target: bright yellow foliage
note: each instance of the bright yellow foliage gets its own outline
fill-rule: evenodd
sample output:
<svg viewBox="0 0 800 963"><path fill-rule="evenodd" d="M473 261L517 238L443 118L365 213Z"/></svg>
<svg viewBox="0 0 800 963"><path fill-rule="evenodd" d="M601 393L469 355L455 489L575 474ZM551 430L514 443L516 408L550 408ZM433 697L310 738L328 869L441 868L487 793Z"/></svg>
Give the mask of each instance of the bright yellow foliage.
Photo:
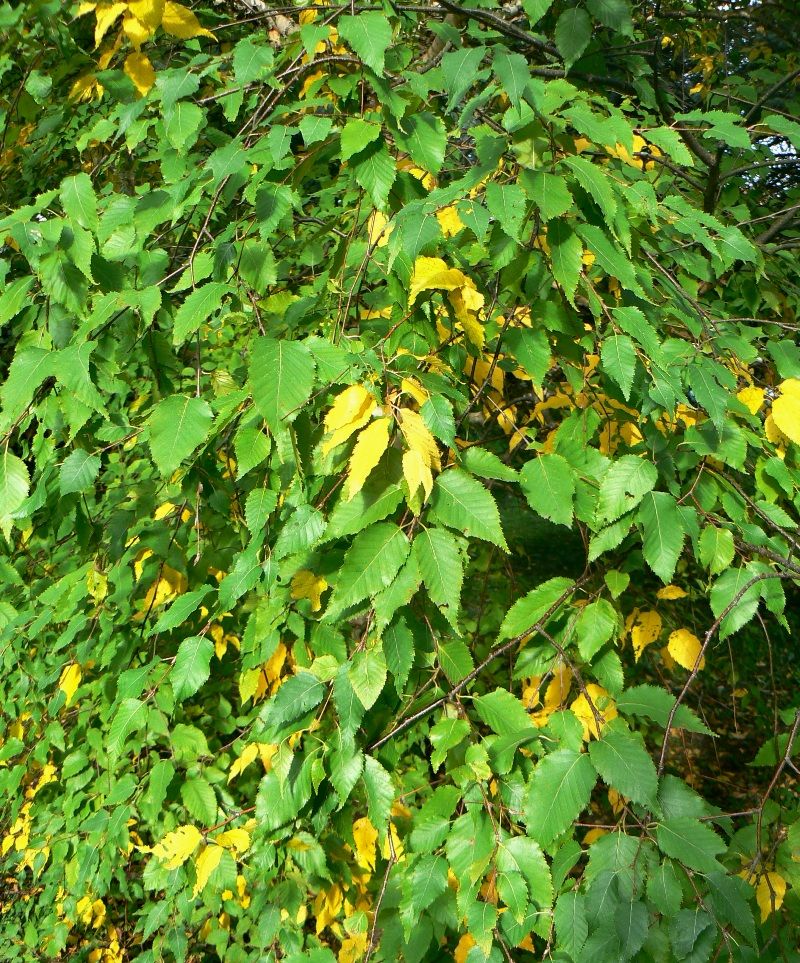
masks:
<svg viewBox="0 0 800 963"><path fill-rule="evenodd" d="M738 392L736 396L739 401L746 406L753 415L757 413L763 404L765 395L764 389L752 386L748 386Z"/></svg>
<svg viewBox="0 0 800 963"><path fill-rule="evenodd" d="M66 707L71 704L82 679L82 671L80 665L74 663L65 667L62 672L59 680L58 687L66 694Z"/></svg>
<svg viewBox="0 0 800 963"><path fill-rule="evenodd" d="M243 828L234 828L218 834L214 841L218 846L230 850L236 855L243 853L250 847L251 839L249 832Z"/></svg>
<svg viewBox="0 0 800 963"><path fill-rule="evenodd" d="M214 844L209 844L202 850L195 863L196 879L192 895L196 896L205 888L211 875L218 865L225 850L221 846Z"/></svg>
<svg viewBox="0 0 800 963"><path fill-rule="evenodd" d="M166 32L180 39L190 39L200 36L205 36L215 40L215 35L202 27L194 13L186 7L171 0L165 0L161 25Z"/></svg>
<svg viewBox="0 0 800 963"><path fill-rule="evenodd" d="M179 867L191 857L198 846L203 840L203 836L196 827L189 825L180 827L174 831L167 834L152 850L154 856L164 863L166 869L174 869Z"/></svg>
<svg viewBox="0 0 800 963"><path fill-rule="evenodd" d="M315 575L312 571L304 569L297 572L291 580L291 595L293 599L308 599L311 603L312 612L320 611L321 606L321 596L328 587L328 583L323 577Z"/></svg>
<svg viewBox="0 0 800 963"><path fill-rule="evenodd" d="M604 688L594 683L587 683L586 691L594 706L605 723L617 717L618 714L615 701ZM571 710L583 725L583 740L588 741L591 737L599 738L598 725L586 696L583 692L570 705Z"/></svg>
<svg viewBox="0 0 800 963"><path fill-rule="evenodd" d="M404 476L409 488L409 495L412 499L421 485L427 498L431 496L433 485L432 470L441 471L440 456L436 442L420 415L411 409L402 409L400 426L407 448L402 460Z"/></svg>
<svg viewBox="0 0 800 963"><path fill-rule="evenodd" d="M149 59L145 54L139 53L132 53L125 59L124 70L125 74L130 78L140 95L144 96L151 89L155 82L155 71Z"/></svg>
<svg viewBox="0 0 800 963"><path fill-rule="evenodd" d="M670 584L663 587L657 591L656 596L659 600L674 600L687 597L687 592L682 588L678 586Z"/></svg>
<svg viewBox="0 0 800 963"><path fill-rule="evenodd" d="M353 823L353 835L356 848L356 861L359 866L371 871L375 869L377 850L376 846L378 834L368 817L362 817Z"/></svg>
<svg viewBox="0 0 800 963"><path fill-rule="evenodd" d="M673 659L684 668L690 670L694 669L696 663L702 647L700 640L687 629L682 628L672 632L669 637L668 650ZM705 657L700 662L699 669L703 668L705 664Z"/></svg>
<svg viewBox="0 0 800 963"><path fill-rule="evenodd" d="M356 442L348 467L348 475L344 488L344 498L348 501L361 490L370 474L377 465L388 446L390 433L390 419L383 417L374 421L361 431Z"/></svg>
<svg viewBox="0 0 800 963"><path fill-rule="evenodd" d="M781 395L773 402L771 414L774 423L782 434L796 444L800 445L800 379L787 379L780 385Z"/></svg>
<svg viewBox="0 0 800 963"><path fill-rule="evenodd" d="M764 874L760 879L756 887L756 898L761 914L761 922L764 923L770 915L782 906L787 887L786 880L778 872L772 871Z"/></svg>
<svg viewBox="0 0 800 963"><path fill-rule="evenodd" d="M655 610L642 611L635 609L626 621L626 630L630 635L636 661L638 661L645 648L657 640L662 630L662 621L660 615Z"/></svg>
<svg viewBox="0 0 800 963"><path fill-rule="evenodd" d="M367 423L376 404L372 394L361 385L351 385L338 395L324 420L325 431L330 437L322 444L322 454L326 455L345 441L356 431Z"/></svg>

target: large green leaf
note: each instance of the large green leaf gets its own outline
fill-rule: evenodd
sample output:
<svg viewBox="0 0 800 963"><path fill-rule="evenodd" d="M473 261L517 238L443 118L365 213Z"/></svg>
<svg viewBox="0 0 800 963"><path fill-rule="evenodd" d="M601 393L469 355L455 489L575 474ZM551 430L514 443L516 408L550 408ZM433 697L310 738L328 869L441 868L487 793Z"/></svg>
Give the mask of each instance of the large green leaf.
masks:
<svg viewBox="0 0 800 963"><path fill-rule="evenodd" d="M644 529L643 547L644 557L649 566L665 584L671 581L683 546L684 536L680 511L675 497L667 493L651 491L645 494L638 511L638 518Z"/></svg>
<svg viewBox="0 0 800 963"><path fill-rule="evenodd" d="M658 479L658 471L652 463L644 458L634 455L624 455L613 463L603 478L601 484L597 513L598 521L612 522L638 505L647 493L653 489Z"/></svg>
<svg viewBox="0 0 800 963"><path fill-rule="evenodd" d="M623 727L616 725L612 722L602 731L600 739L591 743L589 747L589 752L592 763L605 783L615 789L623 796L638 804L650 806L655 804L658 780L654 763L643 746L642 741Z"/></svg>
<svg viewBox="0 0 800 963"><path fill-rule="evenodd" d="M209 405L201 398L173 395L161 401L152 412L148 421L149 443L154 462L162 474L169 475L206 440L213 418Z"/></svg>
<svg viewBox="0 0 800 963"><path fill-rule="evenodd" d="M195 694L210 677L210 663L214 650L213 640L208 636L195 636L184 639L180 644L170 677L175 698L181 701Z"/></svg>
<svg viewBox="0 0 800 963"><path fill-rule="evenodd" d="M402 530L392 523L379 522L357 535L346 555L342 566L337 575L338 580L329 602L325 615L326 622L334 619L345 609L373 596L391 584L409 554L410 544Z"/></svg>
<svg viewBox="0 0 800 963"><path fill-rule="evenodd" d="M508 549L502 529L498 509L493 497L482 484L462 470L454 468L444 472L437 478L431 501L431 513L439 522L466 535L471 535L491 542L506 551Z"/></svg>
<svg viewBox="0 0 800 963"><path fill-rule="evenodd" d="M656 838L660 849L666 855L672 857L690 868L702 873L709 873L722 870L716 857L727 850L726 845L708 824L687 816L681 816L665 820L656 828Z"/></svg>
<svg viewBox="0 0 800 963"><path fill-rule="evenodd" d="M413 542L412 551L429 596L436 605L440 606L450 622L455 625L459 612L464 563L455 537L444 528L432 527L418 534Z"/></svg>
<svg viewBox="0 0 800 963"><path fill-rule="evenodd" d="M379 75L383 74L385 53L391 41L392 35L391 25L385 15L380 12L375 11L362 13L355 16L341 16L337 23L339 35L359 56L368 67Z"/></svg>
<svg viewBox="0 0 800 963"><path fill-rule="evenodd" d="M311 353L302 342L261 337L254 346L249 367L249 380L256 408L264 417L272 431L277 432L283 423L294 420L311 393L314 381L315 365Z"/></svg>
<svg viewBox="0 0 800 963"><path fill-rule="evenodd" d="M575 479L573 471L566 459L557 454L542 454L525 465L520 474L520 485L531 507L540 515L557 524L571 526L573 515L573 500L575 492Z"/></svg>
<svg viewBox="0 0 800 963"><path fill-rule="evenodd" d="M534 770L525 807L525 812L528 834L544 848L568 829L587 805L597 779L597 774L587 754L567 749L559 749L547 755L539 761Z"/></svg>

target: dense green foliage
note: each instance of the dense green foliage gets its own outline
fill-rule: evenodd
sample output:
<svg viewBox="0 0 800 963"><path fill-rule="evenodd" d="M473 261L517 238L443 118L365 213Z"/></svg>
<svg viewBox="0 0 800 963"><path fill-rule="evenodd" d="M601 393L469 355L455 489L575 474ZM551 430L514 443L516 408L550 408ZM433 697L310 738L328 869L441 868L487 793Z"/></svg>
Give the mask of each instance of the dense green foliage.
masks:
<svg viewBox="0 0 800 963"><path fill-rule="evenodd" d="M72 2L0 3L0 325L0 577L0 951L3 960L273 961L679 961L800 959L800 820L793 758L800 721L790 603L797 599L800 504L800 90L793 2L569 0L290 5L270 11L261 0ZM711 773L732 758L739 792L714 791ZM759 710L758 740L737 728L748 704Z"/></svg>

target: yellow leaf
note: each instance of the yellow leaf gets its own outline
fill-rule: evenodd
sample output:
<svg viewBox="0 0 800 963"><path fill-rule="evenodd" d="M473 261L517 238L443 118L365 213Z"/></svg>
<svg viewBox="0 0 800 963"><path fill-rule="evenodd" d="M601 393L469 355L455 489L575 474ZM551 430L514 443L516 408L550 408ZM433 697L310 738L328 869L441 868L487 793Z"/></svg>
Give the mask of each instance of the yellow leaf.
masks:
<svg viewBox="0 0 800 963"><path fill-rule="evenodd" d="M483 347L485 336L483 325L478 320L477 314L483 308L485 301L484 296L476 290L471 279L465 277L465 283L462 287L450 292L448 296L455 313L457 319L462 326L468 338L480 351Z"/></svg>
<svg viewBox="0 0 800 963"><path fill-rule="evenodd" d="M660 615L654 610L641 612L635 608L626 621L626 629L630 634L636 662L638 661L645 648L657 640L661 632L662 622Z"/></svg>
<svg viewBox="0 0 800 963"><path fill-rule="evenodd" d="M421 256L416 259L410 285L409 298L409 306L413 305L420 293L426 290L441 290L452 291L467 283L467 278L460 270L449 268L443 260L439 258Z"/></svg>
<svg viewBox="0 0 800 963"><path fill-rule="evenodd" d="M470 933L466 933L461 936L453 954L454 963L466 963L469 952L476 944L474 937Z"/></svg>
<svg viewBox="0 0 800 963"><path fill-rule="evenodd" d="M205 888L211 875L218 865L225 850L220 845L210 844L204 848L198 857L195 864L196 876L196 880L192 895L196 896Z"/></svg>
<svg viewBox="0 0 800 963"><path fill-rule="evenodd" d="M772 404L772 419L779 430L794 443L800 445L800 379L789 379L780 384L781 394Z"/></svg>
<svg viewBox="0 0 800 963"><path fill-rule="evenodd" d="M214 34L203 28L194 13L186 7L171 0L165 0L161 25L166 32L180 39L189 39L200 36L206 36L212 39L216 39Z"/></svg>
<svg viewBox="0 0 800 963"><path fill-rule="evenodd" d="M367 222L369 243L379 248L386 246L388 243L389 237L394 227L388 220L384 214L376 210L371 215Z"/></svg>
<svg viewBox="0 0 800 963"><path fill-rule="evenodd" d="M420 486L424 489L426 499L430 497L433 487L433 477L430 469L418 451L409 450L404 453L402 459L403 474L409 489L409 498L413 498Z"/></svg>
<svg viewBox="0 0 800 963"><path fill-rule="evenodd" d="M146 55L139 53L132 53L126 59L124 65L124 72L131 79L140 95L145 96L155 83L155 72L149 59Z"/></svg>
<svg viewBox="0 0 800 963"><path fill-rule="evenodd" d="M683 628L674 631L670 634L667 648L673 659L681 666L689 670L694 668L702 647L700 640L687 629ZM698 668L703 669L705 662L703 657Z"/></svg>
<svg viewBox="0 0 800 963"><path fill-rule="evenodd" d="M74 663L65 667L61 674L59 681L58 686L66 695L66 706L69 706L73 700L76 691L81 682L82 672L80 665Z"/></svg>
<svg viewBox="0 0 800 963"><path fill-rule="evenodd" d="M429 399L430 395L419 383L416 379L410 378L403 378L401 382L401 390L405 393L412 397L417 404L422 405Z"/></svg>
<svg viewBox="0 0 800 963"><path fill-rule="evenodd" d="M75 16L77 18L95 10L97 6L97 4L93 2L89 2L88 1L80 3L77 11Z"/></svg>
<svg viewBox="0 0 800 963"><path fill-rule="evenodd" d="M250 834L244 828L233 828L217 835L214 841L219 847L230 849L236 854L244 853L249 847L251 842Z"/></svg>
<svg viewBox="0 0 800 963"><path fill-rule="evenodd" d="M584 836L582 841L582 845L588 847L598 839L607 834L609 831L601 828L595 828L587 831Z"/></svg>
<svg viewBox="0 0 800 963"><path fill-rule="evenodd" d="M784 878L778 872L772 871L763 875L756 886L756 898L761 914L761 923L765 922L769 916L780 908L783 902L787 886Z"/></svg>
<svg viewBox="0 0 800 963"><path fill-rule="evenodd" d="M739 391L736 396L738 400L744 404L754 416L759 411L764 401L765 393L763 389L757 387L749 386Z"/></svg>
<svg viewBox="0 0 800 963"><path fill-rule="evenodd" d="M583 741L588 741L590 737L599 738L598 724L587 699L583 692L569 705L571 710L583 725ZM595 708L605 723L617 717L618 713L616 708L616 704L607 691L602 687L594 683L588 683L586 687L586 691Z"/></svg>
<svg viewBox="0 0 800 963"><path fill-rule="evenodd" d="M294 600L307 599L311 601L311 610L316 613L321 607L321 595L328 587L327 581L320 576L316 576L311 570L300 570L293 577L291 583L291 595Z"/></svg>
<svg viewBox="0 0 800 963"><path fill-rule="evenodd" d="M342 942L338 957L338 963L355 963L362 958L366 950L367 940L367 932L362 932L346 938Z"/></svg>
<svg viewBox="0 0 800 963"><path fill-rule="evenodd" d="M353 835L356 848L356 861L358 865L367 870L374 870L376 862L376 846L378 834L368 817L362 817L353 823Z"/></svg>
<svg viewBox="0 0 800 963"><path fill-rule="evenodd" d="M437 211L436 216L440 226L442 233L445 237L454 236L460 232L465 226L461 220L455 207L450 206Z"/></svg>
<svg viewBox="0 0 800 963"><path fill-rule="evenodd" d="M258 747L256 743L249 743L243 750L238 759L234 761L230 768L227 782L229 783L246 769L256 758L258 754Z"/></svg>
<svg viewBox="0 0 800 963"><path fill-rule="evenodd" d="M153 855L165 864L165 869L174 869L179 867L191 857L197 847L202 842L203 836L196 827L187 824L168 834L153 848Z"/></svg>
<svg viewBox="0 0 800 963"><path fill-rule="evenodd" d="M123 29L126 35L136 50L139 50L144 43L153 35L153 31L144 24L136 17L129 16L123 20Z"/></svg>
<svg viewBox="0 0 800 963"><path fill-rule="evenodd" d="M699 93L704 90L704 86L702 82L698 83L691 88L690 87L689 93L693 95Z"/></svg>
<svg viewBox="0 0 800 963"><path fill-rule="evenodd" d="M272 768L272 759L277 752L279 748L277 744L261 743L257 743L260 759L265 772L270 772Z"/></svg>
<svg viewBox="0 0 800 963"><path fill-rule="evenodd" d="M127 8L127 3L119 2L108 5L104 4L96 6L95 13L96 17L95 34L95 49L99 46L105 34L113 25L116 20Z"/></svg>
<svg viewBox="0 0 800 963"><path fill-rule="evenodd" d="M688 593L683 589L678 586L670 584L658 590L656 594L656 597L661 600L674 600L686 597Z"/></svg>
<svg viewBox="0 0 800 963"><path fill-rule="evenodd" d="M165 4L165 0L128 0L128 9L130 14L134 16L153 33L161 24L164 13Z"/></svg>
<svg viewBox="0 0 800 963"><path fill-rule="evenodd" d="M434 438L420 414L410 409L403 409L401 414L400 427L408 448L413 451L418 452L426 466L437 471L441 471L441 465L438 447Z"/></svg>
<svg viewBox="0 0 800 963"><path fill-rule="evenodd" d="M383 417L374 421L361 431L356 442L348 467L348 475L344 488L344 497L347 502L361 490L371 472L377 465L388 446L390 431L390 418ZM313 612L319 609L319 593L316 594L317 605L312 605Z"/></svg>
<svg viewBox="0 0 800 963"><path fill-rule="evenodd" d="M356 431L368 422L376 405L375 401L371 393L361 385L351 385L338 395L324 420L325 432L331 436L322 446L322 452L324 456L344 442Z"/></svg>

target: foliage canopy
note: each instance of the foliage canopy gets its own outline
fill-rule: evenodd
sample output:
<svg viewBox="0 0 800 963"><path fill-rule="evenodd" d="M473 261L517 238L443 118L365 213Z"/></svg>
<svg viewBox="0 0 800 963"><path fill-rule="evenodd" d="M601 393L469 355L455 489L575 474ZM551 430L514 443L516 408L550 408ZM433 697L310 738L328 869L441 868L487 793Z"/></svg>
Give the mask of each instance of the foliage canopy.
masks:
<svg viewBox="0 0 800 963"><path fill-rule="evenodd" d="M0 416L0 666L0 944L4 959L300 961L630 961L799 959L800 809L792 790L800 707L778 676L791 661L792 597L797 598L800 497L800 163L798 19L791 2L574 0L311 4L145 0L1 3ZM719 704L740 701L764 681L773 712L765 742L737 741ZM692 765L732 743L747 784L737 812ZM774 671L737 682L737 667L754 644Z"/></svg>

